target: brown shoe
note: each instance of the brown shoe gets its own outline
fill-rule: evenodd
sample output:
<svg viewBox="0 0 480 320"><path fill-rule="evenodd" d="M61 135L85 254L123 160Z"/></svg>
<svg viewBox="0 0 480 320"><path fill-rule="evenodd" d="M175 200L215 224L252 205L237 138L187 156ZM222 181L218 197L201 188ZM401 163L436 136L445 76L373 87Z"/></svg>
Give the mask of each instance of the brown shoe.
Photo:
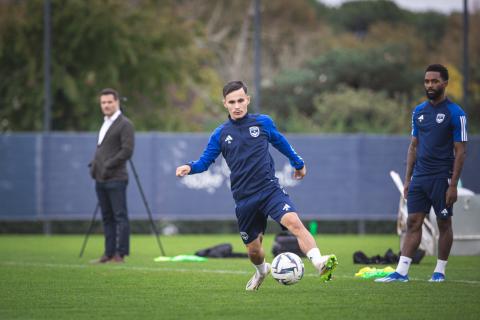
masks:
<svg viewBox="0 0 480 320"><path fill-rule="evenodd" d="M114 255L112 259L109 261L116 263L124 263L125 261L123 256L117 254L115 255Z"/></svg>
<svg viewBox="0 0 480 320"><path fill-rule="evenodd" d="M99 264L106 263L113 259L112 257L106 255L102 255L99 259L91 260L90 263L95 264Z"/></svg>

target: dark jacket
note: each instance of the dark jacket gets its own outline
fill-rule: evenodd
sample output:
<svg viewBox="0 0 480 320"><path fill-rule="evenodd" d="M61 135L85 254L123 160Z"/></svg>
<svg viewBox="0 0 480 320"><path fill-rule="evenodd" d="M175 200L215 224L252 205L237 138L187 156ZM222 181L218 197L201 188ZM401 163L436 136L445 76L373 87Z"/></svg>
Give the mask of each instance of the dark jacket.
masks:
<svg viewBox="0 0 480 320"><path fill-rule="evenodd" d="M129 119L121 114L112 124L108 130L101 144L97 146L94 158L89 165L92 178L99 182L112 181L123 181L128 180L128 176L126 166L127 161L129 160L133 153L134 147L134 129L133 125Z"/></svg>

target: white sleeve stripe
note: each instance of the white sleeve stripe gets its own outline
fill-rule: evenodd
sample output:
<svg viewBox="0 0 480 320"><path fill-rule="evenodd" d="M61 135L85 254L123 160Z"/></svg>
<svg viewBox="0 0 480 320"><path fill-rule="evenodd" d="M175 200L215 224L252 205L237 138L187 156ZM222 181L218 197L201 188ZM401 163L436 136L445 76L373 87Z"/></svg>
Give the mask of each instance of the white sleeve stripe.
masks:
<svg viewBox="0 0 480 320"><path fill-rule="evenodd" d="M464 137L463 124L463 119L461 115L459 118L460 122L461 134L461 141L464 141Z"/></svg>
<svg viewBox="0 0 480 320"><path fill-rule="evenodd" d="M464 116L460 116L461 130L461 141L466 141L468 140L467 136L466 125L466 117Z"/></svg>
<svg viewBox="0 0 480 320"><path fill-rule="evenodd" d="M461 126L460 125L461 131L461 141L464 141L464 121L463 116L461 116L459 117Z"/></svg>
<svg viewBox="0 0 480 320"><path fill-rule="evenodd" d="M411 134L413 137L414 131L414 120L415 112L412 113L411 122Z"/></svg>

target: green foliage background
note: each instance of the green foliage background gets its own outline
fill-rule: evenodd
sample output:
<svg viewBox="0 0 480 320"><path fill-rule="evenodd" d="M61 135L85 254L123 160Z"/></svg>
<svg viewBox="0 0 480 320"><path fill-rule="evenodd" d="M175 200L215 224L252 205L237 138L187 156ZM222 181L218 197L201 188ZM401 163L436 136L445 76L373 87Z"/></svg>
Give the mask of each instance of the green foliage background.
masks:
<svg viewBox="0 0 480 320"><path fill-rule="evenodd" d="M125 111L139 130L178 131L209 131L225 118L226 114L221 103L221 89L225 81L241 79L253 86L253 38L252 1L238 0L172 1L140 0L136 1L52 0L52 50L53 96L52 129L62 131L96 131L103 119L98 105L98 92L105 87L117 88L128 100L124 105ZM337 8L328 7L315 0L290 0L262 1L262 112L271 113L281 129L290 132L355 132L409 134L410 110L424 99L422 80L424 67L431 63L447 64L451 74L448 92L450 99L462 104L462 13L446 15L435 12L410 12L389 1L349 1ZM21 1L0 1L0 132L23 131L41 131L43 124L43 0ZM480 11L473 11L470 16L470 104L464 108L469 116L469 132L480 132L480 44L474 32L480 28Z"/></svg>

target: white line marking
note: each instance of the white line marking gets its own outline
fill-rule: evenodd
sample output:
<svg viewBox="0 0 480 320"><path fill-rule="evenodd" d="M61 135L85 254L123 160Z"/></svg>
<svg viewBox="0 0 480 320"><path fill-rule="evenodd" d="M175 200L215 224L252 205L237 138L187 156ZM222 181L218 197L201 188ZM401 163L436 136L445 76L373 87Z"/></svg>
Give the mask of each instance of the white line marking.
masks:
<svg viewBox="0 0 480 320"><path fill-rule="evenodd" d="M108 267L111 267L113 269L125 270L146 271L158 272L159 271L186 272L212 273L229 274L250 274L250 272L243 271L229 270L207 269L191 269L179 268L149 267L127 266L108 264ZM5 262L0 262L0 265L10 266L29 267L56 268L67 268L80 269L96 267L101 265L89 264L64 264L44 263L22 262L7 261Z"/></svg>
<svg viewBox="0 0 480 320"><path fill-rule="evenodd" d="M127 266L107 264L113 269L125 270L160 272L164 271L175 272L195 272L202 273L223 274L246 275L250 275L253 271L226 270L214 269L191 269L181 268L149 267ZM78 269L93 268L99 265L85 264L67 264L45 263L26 262L4 261L0 262L0 266L36 267L47 268L67 268ZM465 284L480 285L480 281L472 280L447 280L446 282L462 283ZM370 280L347 276L341 276L335 275L334 278L349 279L358 279L364 281L370 281ZM410 281L428 282L428 279L410 278ZM309 273L304 276L313 277L317 277L317 273Z"/></svg>

